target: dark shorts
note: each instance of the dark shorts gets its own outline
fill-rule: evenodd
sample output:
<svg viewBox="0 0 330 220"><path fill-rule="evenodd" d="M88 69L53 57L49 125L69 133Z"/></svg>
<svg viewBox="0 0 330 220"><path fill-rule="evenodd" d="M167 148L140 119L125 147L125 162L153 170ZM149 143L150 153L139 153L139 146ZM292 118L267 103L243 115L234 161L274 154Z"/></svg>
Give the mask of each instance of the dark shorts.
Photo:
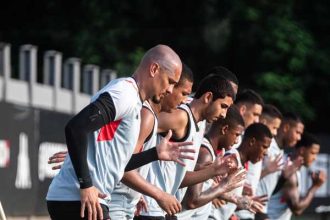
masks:
<svg viewBox="0 0 330 220"><path fill-rule="evenodd" d="M139 215L141 216L136 216L135 215L134 220L177 220L177 217L175 215L173 216L166 215L165 217L161 216L147 216Z"/></svg>
<svg viewBox="0 0 330 220"><path fill-rule="evenodd" d="M268 215L265 213L256 213L255 216L255 220L264 220L269 219Z"/></svg>
<svg viewBox="0 0 330 220"><path fill-rule="evenodd" d="M48 211L52 220L57 220L70 219L75 220L88 219L88 216L87 209L85 209L85 218L81 218L80 215L80 211L81 205L80 201L47 201L47 205ZM104 220L108 220L110 219L109 215L109 211L108 207L102 204L101 205L103 212L103 218Z"/></svg>
<svg viewBox="0 0 330 220"><path fill-rule="evenodd" d="M165 217L161 216L148 216L138 215L140 216L136 216L135 215L134 220L165 220Z"/></svg>

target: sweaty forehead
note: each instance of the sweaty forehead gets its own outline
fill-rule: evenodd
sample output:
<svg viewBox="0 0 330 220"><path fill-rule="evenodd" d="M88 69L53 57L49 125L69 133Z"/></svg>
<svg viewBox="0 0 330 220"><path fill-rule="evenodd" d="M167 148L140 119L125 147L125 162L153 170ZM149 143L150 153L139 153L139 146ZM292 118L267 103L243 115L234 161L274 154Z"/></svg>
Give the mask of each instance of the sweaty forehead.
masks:
<svg viewBox="0 0 330 220"><path fill-rule="evenodd" d="M173 71L168 71L168 75L170 82L178 83L180 79L181 73L181 72L180 68L176 67L175 67Z"/></svg>
<svg viewBox="0 0 330 220"><path fill-rule="evenodd" d="M262 110L262 106L258 104L248 104L250 103L246 104L247 110L248 111L252 113L254 113L261 114Z"/></svg>
<svg viewBox="0 0 330 220"><path fill-rule="evenodd" d="M304 124L303 124L300 122L299 122L294 125L296 126L293 126L294 130L295 130L300 133L303 133L304 129Z"/></svg>
<svg viewBox="0 0 330 220"><path fill-rule="evenodd" d="M232 97L228 96L227 96L223 99L220 98L216 100L220 100L218 102L219 105L223 105L223 104L228 106L229 107L233 104L233 100Z"/></svg>
<svg viewBox="0 0 330 220"><path fill-rule="evenodd" d="M271 142L271 138L265 136L263 139L263 142L266 147L266 144L269 148Z"/></svg>
<svg viewBox="0 0 330 220"><path fill-rule="evenodd" d="M318 144L312 144L311 149L312 152L314 152L318 153L320 150L320 145Z"/></svg>

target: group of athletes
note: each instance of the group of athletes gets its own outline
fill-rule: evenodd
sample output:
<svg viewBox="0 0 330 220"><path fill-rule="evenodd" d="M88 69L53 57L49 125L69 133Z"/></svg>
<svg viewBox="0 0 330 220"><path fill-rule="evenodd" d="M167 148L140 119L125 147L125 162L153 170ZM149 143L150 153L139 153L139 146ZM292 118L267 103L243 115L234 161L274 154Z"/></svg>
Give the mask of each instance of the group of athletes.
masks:
<svg viewBox="0 0 330 220"><path fill-rule="evenodd" d="M65 133L68 152L60 152L50 157L49 162L55 164L54 169L61 169L50 185L46 200L51 219L119 219L154 220L163 219L281 219L285 220L291 218L292 213L299 215L309 206L317 189L323 184L326 178L325 173L321 171L311 173L312 185L304 196L300 196L300 168L312 164L320 150L319 141L311 134L304 131L304 123L295 113L282 114L275 106L264 103L260 95L251 89L237 93L239 85L236 75L227 69L219 66L211 69L192 95L193 73L170 47L163 45L157 45L146 52L132 76L113 80L93 96L90 104L83 109L69 121L65 128ZM283 154L286 148L293 148L289 155Z"/></svg>

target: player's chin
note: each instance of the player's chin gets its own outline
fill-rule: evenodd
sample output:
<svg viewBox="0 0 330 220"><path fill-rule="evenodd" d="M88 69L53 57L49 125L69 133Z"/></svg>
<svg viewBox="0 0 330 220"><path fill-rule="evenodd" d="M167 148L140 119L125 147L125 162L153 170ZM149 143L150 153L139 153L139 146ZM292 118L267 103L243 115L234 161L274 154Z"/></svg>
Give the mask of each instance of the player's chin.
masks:
<svg viewBox="0 0 330 220"><path fill-rule="evenodd" d="M207 119L208 124L209 123L212 123L218 119L216 118L211 118Z"/></svg>

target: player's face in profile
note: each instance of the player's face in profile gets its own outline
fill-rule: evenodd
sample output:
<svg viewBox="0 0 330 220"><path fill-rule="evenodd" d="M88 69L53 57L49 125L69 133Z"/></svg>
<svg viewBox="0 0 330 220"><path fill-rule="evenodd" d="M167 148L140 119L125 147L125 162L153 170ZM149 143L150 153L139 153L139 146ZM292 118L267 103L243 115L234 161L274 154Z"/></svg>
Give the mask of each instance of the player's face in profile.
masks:
<svg viewBox="0 0 330 220"><path fill-rule="evenodd" d="M226 150L230 150L234 144L238 143L238 140L239 138L242 134L244 130L244 127L241 125L236 125L236 126L232 128L228 128L228 129L225 135L225 139L224 143L223 143Z"/></svg>
<svg viewBox="0 0 330 220"><path fill-rule="evenodd" d="M254 123L258 123L259 121L260 116L262 112L262 106L258 104L254 104L252 105L248 104L247 106L246 104L246 109L242 116L243 116L244 121L245 123L245 127L247 127L252 124Z"/></svg>
<svg viewBox="0 0 330 220"><path fill-rule="evenodd" d="M177 108L177 106L185 102L187 98L190 94L192 90L192 87L193 83L187 80L184 80L175 86L174 87L172 94L169 94L164 97L161 102L162 107L162 111L169 112L170 112Z"/></svg>
<svg viewBox="0 0 330 220"><path fill-rule="evenodd" d="M301 138L301 136L303 133L304 129L304 125L300 122L299 122L294 125L290 126L288 133L288 147L294 147Z"/></svg>
<svg viewBox="0 0 330 220"><path fill-rule="evenodd" d="M233 104L233 100L231 97L227 96L224 98L219 98L214 101L211 101L206 111L206 119L208 123L211 123L221 118L225 118L227 113L228 108Z"/></svg>
<svg viewBox="0 0 330 220"><path fill-rule="evenodd" d="M303 153L304 164L306 167L310 167L315 160L316 160L317 156L319 153L320 149L320 145L316 144L312 144L310 147L306 148L303 147L302 149Z"/></svg>
<svg viewBox="0 0 330 220"><path fill-rule="evenodd" d="M281 123L281 119L277 118L272 118L274 119L265 122L265 124L269 129L270 130L273 137L275 137L277 134L277 132L279 128Z"/></svg>
<svg viewBox="0 0 330 220"><path fill-rule="evenodd" d="M154 83L156 84L155 89L155 93L152 97L152 101L157 104L159 104L162 99L168 94L171 94L175 85L179 80L181 73L181 68L174 68L174 70L172 70L162 67L159 66L157 74L156 74Z"/></svg>
<svg viewBox="0 0 330 220"><path fill-rule="evenodd" d="M267 137L264 137L263 140L256 140L254 145L254 149L253 156L251 160L252 163L256 163L262 160L263 160L264 156L268 155L267 154L267 151L269 147L271 142L271 138Z"/></svg>

